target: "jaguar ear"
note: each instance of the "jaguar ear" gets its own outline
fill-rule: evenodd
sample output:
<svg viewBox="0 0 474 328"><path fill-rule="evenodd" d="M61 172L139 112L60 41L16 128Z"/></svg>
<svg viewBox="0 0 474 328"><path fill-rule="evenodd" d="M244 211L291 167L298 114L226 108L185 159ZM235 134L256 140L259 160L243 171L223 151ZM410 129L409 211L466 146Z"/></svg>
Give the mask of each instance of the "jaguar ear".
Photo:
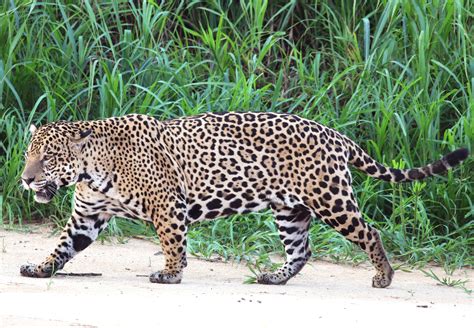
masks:
<svg viewBox="0 0 474 328"><path fill-rule="evenodd" d="M35 133L37 129L35 125L33 124L31 124L29 128L29 131L31 135L35 135L33 134Z"/></svg>
<svg viewBox="0 0 474 328"><path fill-rule="evenodd" d="M73 144L80 145L84 144L89 138L92 133L92 129L84 129L86 130L82 130L78 133L70 137L70 139Z"/></svg>
<svg viewBox="0 0 474 328"><path fill-rule="evenodd" d="M88 129L80 131L79 135L81 139L87 138L90 134L91 136L92 130L93 129Z"/></svg>

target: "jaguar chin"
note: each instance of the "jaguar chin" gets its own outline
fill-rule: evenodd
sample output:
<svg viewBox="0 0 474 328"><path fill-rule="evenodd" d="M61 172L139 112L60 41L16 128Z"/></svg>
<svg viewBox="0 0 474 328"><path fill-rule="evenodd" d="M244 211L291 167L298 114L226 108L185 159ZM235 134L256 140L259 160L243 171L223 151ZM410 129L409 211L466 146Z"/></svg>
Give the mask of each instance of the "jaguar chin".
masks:
<svg viewBox="0 0 474 328"><path fill-rule="evenodd" d="M57 185L53 182L49 182L45 184L45 186L40 189L36 191L35 190L34 200L39 203L49 203L56 194L57 190Z"/></svg>

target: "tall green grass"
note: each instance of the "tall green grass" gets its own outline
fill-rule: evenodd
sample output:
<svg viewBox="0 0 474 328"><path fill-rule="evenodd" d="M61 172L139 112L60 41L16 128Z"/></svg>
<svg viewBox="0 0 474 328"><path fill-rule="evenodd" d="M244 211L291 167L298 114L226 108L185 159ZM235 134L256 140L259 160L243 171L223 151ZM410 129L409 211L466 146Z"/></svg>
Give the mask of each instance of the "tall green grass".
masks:
<svg viewBox="0 0 474 328"><path fill-rule="evenodd" d="M474 137L474 3L470 0L438 1L385 0L371 1L263 1L132 1L10 0L0 5L0 196L1 222L4 227L50 218L59 226L63 225L70 211L72 191L63 191L49 206L34 204L31 195L20 188L19 179L23 163L23 153L28 142L28 126L61 119L84 120L134 113L145 113L163 119L214 111L274 111L295 113L337 129L355 140L377 160L395 167L410 167L427 163L460 146L472 148ZM435 262L451 266L473 265L474 162L471 157L460 167L444 176L420 183L396 185L373 180L355 171L356 191L365 219L381 230L386 246L392 257L415 263ZM202 223L191 230L189 248L192 253L209 256L213 254L247 260L257 255L283 252L270 214L265 212L247 216ZM333 231L318 222L310 229L314 256L330 256L337 260L365 258ZM152 234L146 225L119 220L110 225L109 234Z"/></svg>

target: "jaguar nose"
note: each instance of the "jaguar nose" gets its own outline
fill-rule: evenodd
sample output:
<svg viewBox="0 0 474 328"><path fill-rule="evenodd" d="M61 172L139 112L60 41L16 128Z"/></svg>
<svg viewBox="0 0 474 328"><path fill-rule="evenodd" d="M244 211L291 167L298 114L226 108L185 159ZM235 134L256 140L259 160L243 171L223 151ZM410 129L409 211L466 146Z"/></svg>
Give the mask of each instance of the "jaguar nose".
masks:
<svg viewBox="0 0 474 328"><path fill-rule="evenodd" d="M34 181L34 177L32 178L22 178L22 179L26 184L27 185L28 185L29 187L30 183Z"/></svg>

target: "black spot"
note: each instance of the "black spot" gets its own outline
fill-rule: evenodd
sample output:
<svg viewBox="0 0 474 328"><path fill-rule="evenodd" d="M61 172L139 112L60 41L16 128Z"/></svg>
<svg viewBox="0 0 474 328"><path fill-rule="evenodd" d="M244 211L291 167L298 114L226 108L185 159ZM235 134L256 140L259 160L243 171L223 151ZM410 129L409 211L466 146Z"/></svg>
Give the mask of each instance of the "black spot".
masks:
<svg viewBox="0 0 474 328"><path fill-rule="evenodd" d="M441 160L434 162L431 166L431 172L434 174L439 174L444 172L448 169L447 168L444 164L442 160Z"/></svg>
<svg viewBox="0 0 474 328"><path fill-rule="evenodd" d="M92 243L92 239L89 237L85 235L82 234L72 235L73 246L75 250L75 251L79 252L83 250L87 247Z"/></svg>
<svg viewBox="0 0 474 328"><path fill-rule="evenodd" d="M253 202L249 202L251 203L247 203L246 206L248 208L254 208L259 206L259 203Z"/></svg>
<svg viewBox="0 0 474 328"><path fill-rule="evenodd" d="M385 174L387 172L387 168L381 164L379 163L376 164L376 165L378 169L381 174Z"/></svg>
<svg viewBox="0 0 474 328"><path fill-rule="evenodd" d="M347 236L349 233L349 231L347 229L343 228L339 231L343 236Z"/></svg>
<svg viewBox="0 0 474 328"><path fill-rule="evenodd" d="M246 192L242 194L242 197L246 199L247 201L251 201L255 198L250 191L252 191L248 189L247 191L246 189Z"/></svg>
<svg viewBox="0 0 474 328"><path fill-rule="evenodd" d="M221 213L225 216L231 215L236 213L235 210L234 210L230 208L227 208Z"/></svg>
<svg viewBox="0 0 474 328"><path fill-rule="evenodd" d="M234 194L228 194L224 197L225 201L226 199L227 201L232 199L236 197L235 196Z"/></svg>
<svg viewBox="0 0 474 328"><path fill-rule="evenodd" d="M443 161L444 159L449 165L449 166L453 167L457 165L468 157L469 153L468 149L462 148L460 149L455 150L455 151L450 153L443 157Z"/></svg>
<svg viewBox="0 0 474 328"><path fill-rule="evenodd" d="M359 225L359 220L357 218L353 217L352 220L352 224L355 228L356 227Z"/></svg>
<svg viewBox="0 0 474 328"><path fill-rule="evenodd" d="M107 184L103 190L100 192L105 193L106 193L111 189L113 185L112 186L112 181L109 180Z"/></svg>
<svg viewBox="0 0 474 328"><path fill-rule="evenodd" d="M346 203L346 211L351 212L357 212L357 209L353 202L351 200L347 200Z"/></svg>
<svg viewBox="0 0 474 328"><path fill-rule="evenodd" d="M335 204L332 208L333 213L336 213L344 211L343 206L342 208L343 202L341 199L336 199L335 202Z"/></svg>
<svg viewBox="0 0 474 328"><path fill-rule="evenodd" d="M417 180L425 178L425 174L421 171L417 169L410 169L408 173L408 177L413 180Z"/></svg>
<svg viewBox="0 0 474 328"><path fill-rule="evenodd" d="M374 166L370 166L366 168L365 171L369 174L375 174L373 173L377 172L377 168Z"/></svg>
<svg viewBox="0 0 474 328"><path fill-rule="evenodd" d="M86 205L91 206L95 205L94 203L88 202L78 198L78 202L82 203Z"/></svg>
<svg viewBox="0 0 474 328"><path fill-rule="evenodd" d="M322 216L328 217L331 216L331 212L329 210L325 209L326 210L322 210L318 213Z"/></svg>
<svg viewBox="0 0 474 328"><path fill-rule="evenodd" d="M399 182L405 179L405 177L401 170L397 169L390 168L390 171L393 176L394 176L395 180L395 182Z"/></svg>
<svg viewBox="0 0 474 328"><path fill-rule="evenodd" d="M233 201L229 204L231 208L237 209L241 207L242 207L242 200L238 199L237 199Z"/></svg>
<svg viewBox="0 0 474 328"><path fill-rule="evenodd" d="M183 202L176 202L176 208L181 209L182 209L186 208L186 204Z"/></svg>
<svg viewBox="0 0 474 328"><path fill-rule="evenodd" d="M279 215L275 217L275 220L278 221L292 221L293 217L294 216L292 216Z"/></svg>
<svg viewBox="0 0 474 328"><path fill-rule="evenodd" d="M280 231L285 232L288 234L292 234L296 232L297 230L298 232L298 228L296 227L288 227L280 226L279 229Z"/></svg>
<svg viewBox="0 0 474 328"><path fill-rule="evenodd" d="M80 138L84 138L90 135L92 131L91 129L85 129L87 130L80 131Z"/></svg>
<svg viewBox="0 0 474 328"><path fill-rule="evenodd" d="M195 204L190 210L188 213L191 218L195 220L197 220L202 214L203 213L201 209L201 205L197 204Z"/></svg>
<svg viewBox="0 0 474 328"><path fill-rule="evenodd" d="M223 206L222 205L222 204L220 199L214 199L210 202L206 204L208 205L206 205L209 210L212 210L217 209Z"/></svg>
<svg viewBox="0 0 474 328"><path fill-rule="evenodd" d="M104 220L97 220L96 222L95 220L94 227L95 229L99 229L104 224Z"/></svg>
<svg viewBox="0 0 474 328"><path fill-rule="evenodd" d="M339 223L335 220L333 219L331 219L328 221L325 222L328 223L331 227L335 227L339 226Z"/></svg>
<svg viewBox="0 0 474 328"><path fill-rule="evenodd" d="M211 219L217 217L219 215L219 211L211 211L207 213L206 213L205 217L208 219Z"/></svg>
<svg viewBox="0 0 474 328"><path fill-rule="evenodd" d="M340 206L335 205L335 206L332 207L332 211L335 213L338 213L343 211L344 209Z"/></svg>
<svg viewBox="0 0 474 328"><path fill-rule="evenodd" d="M300 246L303 241L302 239L300 239L296 240L295 242L293 242L292 246L296 248L297 246L298 248L299 244Z"/></svg>
<svg viewBox="0 0 474 328"><path fill-rule="evenodd" d="M347 215L343 214L345 215L343 215L336 217L337 222L342 225L343 224L345 224L348 218Z"/></svg>
<svg viewBox="0 0 474 328"><path fill-rule="evenodd" d="M390 174L383 174L378 177L378 178L385 181L391 181L392 177Z"/></svg>

